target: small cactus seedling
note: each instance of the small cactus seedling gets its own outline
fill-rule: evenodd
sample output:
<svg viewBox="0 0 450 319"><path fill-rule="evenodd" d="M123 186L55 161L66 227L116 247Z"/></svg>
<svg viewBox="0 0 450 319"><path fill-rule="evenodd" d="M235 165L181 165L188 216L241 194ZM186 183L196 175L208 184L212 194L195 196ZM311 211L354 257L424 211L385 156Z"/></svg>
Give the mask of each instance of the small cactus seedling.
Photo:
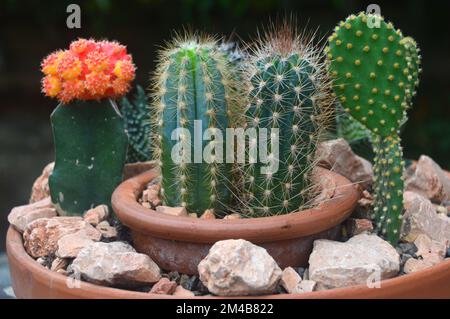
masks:
<svg viewBox="0 0 450 319"><path fill-rule="evenodd" d="M299 36L288 21L268 33L257 46L245 67L249 89L249 102L246 113L247 121L247 128L255 128L259 137L263 128L268 132L267 158L270 165L276 163L278 170L263 172L261 168L267 165L261 158L261 151L255 161L248 153L248 159L243 168L243 188L244 208L249 216L264 216L289 213L297 210L306 203L311 190L310 176L314 163L314 155L320 134L326 127L326 123L332 108L330 85L325 68L320 59L320 50L314 46L308 36ZM271 141L273 128L278 131L278 155L273 146ZM253 144L250 138L249 145Z"/></svg>
<svg viewBox="0 0 450 319"><path fill-rule="evenodd" d="M127 153L127 162L129 163L149 161L151 158L151 127L148 100L145 91L141 86L137 86L135 96L132 102L125 97L120 102L122 115L124 119L125 129L129 137L129 145Z"/></svg>
<svg viewBox="0 0 450 319"><path fill-rule="evenodd" d="M375 219L379 230L384 235L393 243L397 242L400 235L403 187L402 174L404 167L400 143L399 132L401 126L406 120L406 110L409 106L418 82L419 64L420 58L414 41L409 38L404 38L401 32L395 29L392 23L385 22L383 18L377 15L367 15L361 12L358 16L352 15L337 26L334 33L329 37L329 46L326 50L330 62L329 70L334 79L335 91L346 112L374 133L376 137L372 139L375 153L374 164L374 188L376 193L374 204ZM379 21L379 26L370 25L369 21Z"/></svg>
<svg viewBox="0 0 450 319"><path fill-rule="evenodd" d="M234 75L234 69L225 53L218 49L217 41L210 37L188 36L186 38L174 40L165 50L161 51L156 74L154 78L154 99L152 106L155 115L154 119L156 147L153 151L153 156L160 166L162 178L161 194L165 205L174 206L183 206L199 215L209 208L217 212L224 211L229 204L231 196L230 187L232 164L225 162L225 128L232 126L229 117L235 104L236 81ZM201 137L208 132L212 133L209 140ZM206 150L211 150L206 159L204 155ZM217 138L220 134L223 138L221 144ZM173 151L178 155L179 159L174 158ZM200 136L198 143L196 137Z"/></svg>
<svg viewBox="0 0 450 319"><path fill-rule="evenodd" d="M42 71L45 75L42 84L43 92L48 96L56 98L61 102L51 115L56 157L54 169L49 179L49 187L52 200L61 215L81 215L90 208L102 204L110 205L111 195L115 187L121 182L128 141L122 118L113 99L119 98L128 91L130 81L134 78L135 68L125 47L114 42L79 39L71 44L69 50L58 51L48 56L42 63Z"/></svg>

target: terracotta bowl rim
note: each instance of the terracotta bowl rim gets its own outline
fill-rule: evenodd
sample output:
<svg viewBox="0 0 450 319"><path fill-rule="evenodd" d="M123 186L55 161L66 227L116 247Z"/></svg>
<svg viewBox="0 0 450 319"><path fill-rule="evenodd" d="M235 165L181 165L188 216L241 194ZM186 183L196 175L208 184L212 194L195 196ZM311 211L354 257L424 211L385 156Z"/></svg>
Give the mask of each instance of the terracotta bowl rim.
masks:
<svg viewBox="0 0 450 319"><path fill-rule="evenodd" d="M117 298L146 299L190 299L194 298L202 299L247 298L270 299L305 299L328 298L383 298L383 293L391 291L395 294L396 288L402 285L409 285L414 286L421 285L428 282L433 277L450 272L450 259L444 261L432 267L413 273L381 281L381 288L369 288L364 285L360 285L334 289L297 294L284 294L253 296L227 297L215 296L209 296L181 297L170 295L163 295L125 290L121 289L101 286L82 281L79 282L79 288L68 288L66 276L47 269L38 263L26 252L24 248L21 234L11 226L8 229L6 245L8 257L10 263L10 267L16 267L21 264L31 276L30 284L37 282L48 287L56 292L51 296L58 299L58 295L65 292L73 297L80 298L106 298L110 299ZM14 276L13 279L13 288L17 289L14 285Z"/></svg>
<svg viewBox="0 0 450 319"><path fill-rule="evenodd" d="M342 222L349 216L356 205L360 195L360 188L346 178L334 172L319 167L318 171L321 176L332 178L336 186L335 194L331 199L323 202L316 207L289 214L266 217L238 219L232 220L216 219L210 220L188 217L180 217L159 213L151 209L146 208L139 204L137 200L145 186L158 175L157 169L152 169L123 182L117 187L112 196L112 206L114 211L123 224L138 232L151 234L158 238L199 243L213 243L219 240L239 238L249 240L255 243L283 240L307 236L327 230Z"/></svg>

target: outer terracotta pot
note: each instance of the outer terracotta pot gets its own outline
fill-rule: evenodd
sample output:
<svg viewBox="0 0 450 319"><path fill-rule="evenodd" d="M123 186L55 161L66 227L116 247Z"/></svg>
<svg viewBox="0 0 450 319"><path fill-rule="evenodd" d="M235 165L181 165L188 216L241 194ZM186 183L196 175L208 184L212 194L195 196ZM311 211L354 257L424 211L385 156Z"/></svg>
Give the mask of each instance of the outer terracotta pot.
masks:
<svg viewBox="0 0 450 319"><path fill-rule="evenodd" d="M319 174L324 178L330 178L337 187L333 198L322 203L314 208L295 213L277 216L247 219L227 220L220 219L212 220L197 219L190 217L178 217L159 213L142 206L136 201L148 183L158 175L158 171L154 169L123 182L115 191L112 196L112 205L114 210L121 222L130 228L134 246L138 252L147 254L162 268L169 271L176 271L188 274L197 274L197 264L207 255L210 248L217 241L228 239L245 239L265 248L282 268L289 266L295 267L306 266L312 249L313 241L320 238L336 239L339 234L340 225L351 213L356 204L359 197L359 191L357 186L338 174L324 169L319 169Z"/></svg>
<svg viewBox="0 0 450 319"><path fill-rule="evenodd" d="M23 246L22 235L10 227L7 236L6 244L13 288L17 298L83 298L127 299L131 298L138 299L176 298L171 296L137 292L99 286L84 282L69 280L73 288L68 286L68 277L49 270L38 263L27 254ZM299 294L284 294L260 296L261 299L276 298L306 299L321 298L450 298L450 259L437 265L418 272L387 280L381 281L381 288L371 288L361 285L338 289ZM210 297L194 297L198 298L212 298Z"/></svg>

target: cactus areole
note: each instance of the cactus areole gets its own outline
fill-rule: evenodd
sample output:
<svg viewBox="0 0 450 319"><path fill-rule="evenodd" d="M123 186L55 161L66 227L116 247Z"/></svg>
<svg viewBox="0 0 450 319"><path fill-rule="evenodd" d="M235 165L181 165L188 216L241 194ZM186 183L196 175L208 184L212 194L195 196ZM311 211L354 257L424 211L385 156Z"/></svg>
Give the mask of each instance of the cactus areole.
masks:
<svg viewBox="0 0 450 319"><path fill-rule="evenodd" d="M60 103L51 116L56 156L54 169L49 179L49 186L52 201L58 209L60 215L81 215L90 208L102 204L110 205L111 195L116 186L120 183L128 145L128 137L125 131L123 120L114 101L128 91L130 81L134 78L135 68L125 47L115 42L80 39L71 43L69 50L61 50L51 54L42 61L42 71L45 75L42 81L42 89L45 95L58 99Z"/></svg>

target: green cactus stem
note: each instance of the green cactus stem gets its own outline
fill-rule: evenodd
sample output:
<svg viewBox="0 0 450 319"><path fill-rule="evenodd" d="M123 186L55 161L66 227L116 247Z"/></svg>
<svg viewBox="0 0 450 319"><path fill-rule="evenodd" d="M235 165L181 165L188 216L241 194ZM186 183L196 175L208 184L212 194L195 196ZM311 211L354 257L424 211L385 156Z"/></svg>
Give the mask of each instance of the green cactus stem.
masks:
<svg viewBox="0 0 450 319"><path fill-rule="evenodd" d="M127 155L127 163L142 162L151 160L151 124L148 101L145 91L141 86L137 86L134 99L131 103L125 96L120 102L122 115L124 119L125 129L129 137L129 145Z"/></svg>
<svg viewBox="0 0 450 319"><path fill-rule="evenodd" d="M330 85L316 48L304 39L297 35L296 31L287 23L268 33L250 58L246 68L249 85L249 103L246 114L248 128L255 128L259 138L263 128L267 130L267 161L262 160L260 151L256 161L251 159L250 154L243 169L245 209L248 215L254 217L284 214L299 210L307 201L312 189L310 177L314 164L314 156L319 137L326 126L327 119L332 103L329 92ZM271 142L272 129L278 129L278 155ZM276 163L277 171L262 172L261 168Z"/></svg>
<svg viewBox="0 0 450 319"><path fill-rule="evenodd" d="M225 53L219 50L216 42L213 38L192 36L182 40L177 39L161 52L156 74L154 78L154 88L155 94L152 106L155 114L154 120L156 149L152 153L161 170L162 180L161 194L165 205L186 207L190 211L200 215L207 209L211 209L216 213L223 212L230 203L230 186L232 164L225 161L226 128L232 126L229 116L236 102L235 98L236 84L232 68ZM213 133L210 140L204 139L199 140L200 154L194 140L195 134L202 136L208 128ZM182 160L174 160L171 151L181 144L179 151ZM183 129L190 134L190 141L185 133L173 135L176 129ZM201 153L206 148L211 151L209 159L204 158ZM221 133L224 144L219 143L216 138ZM195 133L196 122L200 124ZM187 153L191 156L186 160Z"/></svg>
<svg viewBox="0 0 450 319"><path fill-rule="evenodd" d="M52 200L61 215L81 215L89 209L101 204L110 205L111 196L113 191L122 179L122 173L127 149L128 139L124 129L123 120L117 110L115 102L106 99L98 101L74 101L66 105L60 104L51 115L51 120L54 137L56 158L54 169L49 179L49 186Z"/></svg>
<svg viewBox="0 0 450 319"><path fill-rule="evenodd" d="M385 22L383 18L377 15L367 15L361 12L358 16L352 15L337 26L334 33L329 37L329 45L326 50L329 61L329 70L334 79L335 91L345 111L361 123L375 135L372 140L376 156L374 160L374 181L375 197L374 204L375 220L379 230L390 242L395 244L399 240L401 222L403 185L402 176L404 164L402 158L399 134L400 129L407 119L406 112L410 105L414 90L418 83L418 78L420 59L415 42L410 38L404 38L401 32L395 29L392 23Z"/></svg>
<svg viewBox="0 0 450 319"><path fill-rule="evenodd" d="M402 175L405 166L402 155L402 150L400 144L400 138L394 135L383 138L377 135L374 141L374 150L376 154L374 161L374 204L374 213L372 217L376 224L378 230L392 243L396 243L399 240L401 223L403 203L403 191L404 185Z"/></svg>

